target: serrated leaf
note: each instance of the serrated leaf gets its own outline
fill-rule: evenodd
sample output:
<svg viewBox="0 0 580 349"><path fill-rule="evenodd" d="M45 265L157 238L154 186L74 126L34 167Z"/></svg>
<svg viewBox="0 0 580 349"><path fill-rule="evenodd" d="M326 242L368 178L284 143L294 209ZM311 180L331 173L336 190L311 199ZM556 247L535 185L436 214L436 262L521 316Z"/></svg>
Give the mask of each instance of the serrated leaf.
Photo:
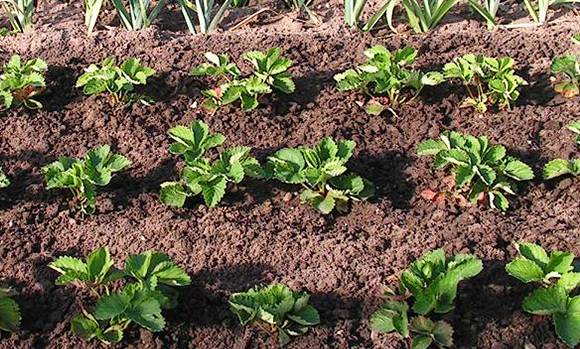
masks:
<svg viewBox="0 0 580 349"><path fill-rule="evenodd" d="M219 177L202 186L202 194L205 202L208 207L215 207L221 200L225 194L225 191L227 183L225 177Z"/></svg>
<svg viewBox="0 0 580 349"><path fill-rule="evenodd" d="M526 164L518 160L513 160L508 162L504 171L505 171L506 175L510 177L519 181L534 179L534 175L532 169Z"/></svg>
<svg viewBox="0 0 580 349"><path fill-rule="evenodd" d="M73 333L88 341L99 336L101 331L98 323L94 320L86 317L82 315L77 315L72 319L71 324L71 329Z"/></svg>
<svg viewBox="0 0 580 349"><path fill-rule="evenodd" d="M167 205L177 207L183 207L188 196L188 193L184 189L180 182L166 182L161 184L160 198L161 202Z"/></svg>
<svg viewBox="0 0 580 349"><path fill-rule="evenodd" d="M543 170L543 177L547 180L551 179L571 173L570 162L566 160L562 159L554 159L546 164Z"/></svg>
<svg viewBox="0 0 580 349"><path fill-rule="evenodd" d="M570 299L565 313L559 313L554 315L554 323L558 336L570 347L576 347L580 342L580 296L577 296Z"/></svg>
<svg viewBox="0 0 580 349"><path fill-rule="evenodd" d="M307 305L298 311L288 315L289 318L295 322L301 325L310 326L316 325L320 323L320 319L318 311L311 305Z"/></svg>
<svg viewBox="0 0 580 349"><path fill-rule="evenodd" d="M564 288L557 286L546 288L540 288L535 290L528 296L524 300L522 306L525 311L537 315L552 315L558 313L565 313L567 308L568 297Z"/></svg>
<svg viewBox="0 0 580 349"><path fill-rule="evenodd" d="M109 295L102 297L98 302L95 308L94 315L97 320L106 320L111 319L125 312L125 310L129 307L130 303L130 299L127 295L120 293L114 293Z"/></svg>
<svg viewBox="0 0 580 349"><path fill-rule="evenodd" d="M423 335L419 335L419 336L414 337L411 343L411 349L427 349L431 345L433 341L432 337Z"/></svg>
<svg viewBox="0 0 580 349"><path fill-rule="evenodd" d="M0 329L6 331L13 331L17 330L21 322L21 318L20 309L17 303L13 299L6 297L0 297Z"/></svg>
<svg viewBox="0 0 580 349"><path fill-rule="evenodd" d="M518 257L511 262L506 265L506 272L512 276L525 283L540 281L544 278L544 273L540 266L530 260Z"/></svg>
<svg viewBox="0 0 580 349"><path fill-rule="evenodd" d="M576 288L580 287L580 272L569 272L564 274L563 274L557 282L557 286L559 286L563 288L569 293L576 289Z"/></svg>

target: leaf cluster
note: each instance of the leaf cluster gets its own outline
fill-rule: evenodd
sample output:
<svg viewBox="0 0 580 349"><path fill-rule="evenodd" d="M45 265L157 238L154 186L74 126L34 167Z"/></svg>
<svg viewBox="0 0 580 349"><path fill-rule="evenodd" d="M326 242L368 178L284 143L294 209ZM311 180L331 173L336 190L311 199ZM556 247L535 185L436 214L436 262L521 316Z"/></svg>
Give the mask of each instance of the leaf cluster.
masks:
<svg viewBox="0 0 580 349"><path fill-rule="evenodd" d="M13 294L12 290L5 288L0 288L0 330L11 332L16 330L19 328L21 321L21 314L19 305L11 298Z"/></svg>
<svg viewBox="0 0 580 349"><path fill-rule="evenodd" d="M10 181L6 175L3 171L1 167L0 168L0 188L5 188L9 186L10 185Z"/></svg>
<svg viewBox="0 0 580 349"><path fill-rule="evenodd" d="M439 169L450 167L455 180L455 185L457 189L467 188L469 192L468 197L471 202L475 203L480 200L482 194L488 195L490 207L505 211L510 206L505 194L515 195L515 182L530 180L534 177L532 169L526 164L514 157L506 156L506 148L501 145L492 145L485 136L476 137L469 135L465 135L452 131L444 131L437 140L427 140L418 145L417 152L419 156L434 156L434 168Z"/></svg>
<svg viewBox="0 0 580 349"><path fill-rule="evenodd" d="M188 197L202 195L206 206L215 207L221 200L225 194L227 183L240 183L246 175L256 178L262 177L262 170L257 160L250 155L250 148L241 146L229 148L220 153L217 160L211 161L206 155L207 151L223 144L225 137L220 134L210 134L208 126L201 121L195 121L189 127L177 126L169 130L169 136L176 142L171 145L169 150L173 154L182 156L186 165L181 172L180 181L162 183L161 188L160 198L163 203L171 206L182 207Z"/></svg>
<svg viewBox="0 0 580 349"><path fill-rule="evenodd" d="M81 211L86 214L90 214L94 213L96 205L96 187L108 185L114 173L123 170L132 163L124 156L112 153L109 145L103 145L87 152L83 159L79 160L68 157L62 157L58 160L42 168L47 184L47 189L66 188L70 189L78 201Z"/></svg>
<svg viewBox="0 0 580 349"><path fill-rule="evenodd" d="M76 87L83 89L83 93L87 95L95 95L107 93L111 94L115 102L118 103L122 101L129 102L139 101L148 105L149 98L134 94L134 85L146 85L147 79L155 74L155 70L141 64L139 59L135 58L130 58L126 60L119 66L116 65L116 59L113 57L108 57L98 66L92 63L77 80Z"/></svg>
<svg viewBox="0 0 580 349"><path fill-rule="evenodd" d="M560 94L567 98L571 98L580 94L580 57L576 55L570 54L568 55L558 56L553 59L551 66L551 73L562 78L559 82L554 85L554 90Z"/></svg>
<svg viewBox="0 0 580 349"><path fill-rule="evenodd" d="M445 64L443 71L443 75L446 80L459 80L466 88L469 96L462 104L463 107L472 107L478 112L483 113L487 111L488 105L496 105L501 109L505 108L510 109L512 104L517 100L520 94L519 89L522 86L527 84L526 80L515 74L513 67L515 62L511 57L496 58L488 57L481 55L468 54L461 57L455 58L452 62Z"/></svg>
<svg viewBox="0 0 580 349"><path fill-rule="evenodd" d="M45 79L45 73L48 68L47 63L40 59L24 60L24 62L18 54L11 57L8 63L3 66L3 71L0 77L0 108L8 109L15 106L23 105L27 108L32 109L38 109L42 108L42 104L33 98L42 92L46 86Z"/></svg>
<svg viewBox="0 0 580 349"><path fill-rule="evenodd" d="M482 262L473 255L460 254L447 259L442 249L437 249L426 254L421 258L412 263L402 274L398 291L390 291L387 295L388 299L382 307L371 316L370 321L371 328L380 333L386 333L395 332L404 338L412 338L412 349L424 349L435 343L438 347L453 347L453 328L443 320L435 321L429 318L430 313L445 314L453 309L459 282L474 277L482 271ZM416 315L411 318L410 311L411 309ZM409 306L411 299L413 306Z"/></svg>
<svg viewBox="0 0 580 349"><path fill-rule="evenodd" d="M301 200L308 203L323 214L328 214L336 208L339 212L345 212L349 200L365 200L374 195L374 186L368 181L357 175L347 172L346 164L352 156L356 143L350 140L343 140L336 143L332 138L326 137L313 148L308 148L303 146L296 148L283 148L268 158L265 170L267 176L288 184L301 184L304 188L301 194Z"/></svg>
<svg viewBox="0 0 580 349"><path fill-rule="evenodd" d="M246 325L250 323L255 323L272 333L277 332L280 344L283 346L290 342L291 337L295 337L306 333L309 328L320 323L320 318L318 312L313 306L308 304L310 296L306 293L293 291L281 284L273 284L262 288L256 288L245 292L232 294L229 300L230 309L236 314L241 324Z"/></svg>
<svg viewBox="0 0 580 349"><path fill-rule="evenodd" d="M208 62L192 69L191 76L210 76L226 81L217 87L209 90L201 91L206 98L203 103L203 108L213 113L223 106L239 101L244 112L258 108L260 96L271 94L275 90L288 94L295 90L295 85L288 69L293 65L291 60L280 56L281 48L273 48L265 52L253 51L244 53L243 58L251 64L253 68L252 73L246 77L242 77L241 71L235 63L231 63L228 54L216 54L209 52L204 55Z"/></svg>
<svg viewBox="0 0 580 349"><path fill-rule="evenodd" d="M161 253L148 251L137 255L130 255L125 262L124 269L115 269L114 262L111 258L108 248L102 247L90 253L85 262L77 258L67 256L61 257L50 263L49 267L61 274L56 281L56 285L63 285L72 284L89 289L96 298L96 304L92 313L83 309L83 313L76 316L71 323L71 328L74 333L87 340L97 339L105 343L121 342L123 336L123 332L131 323L135 323L144 328L154 332L162 331L165 326L165 320L161 310L175 308L177 304L177 292L171 287L189 285L191 281L189 276L166 255ZM121 290L114 292L110 290L111 284L122 279L127 282Z"/></svg>
<svg viewBox="0 0 580 349"><path fill-rule="evenodd" d="M580 343L580 295L573 296L573 292L580 286L580 273L573 265L575 256L571 252L553 251L549 254L540 246L532 243L520 243L515 245L520 255L506 265L507 273L524 283L538 283L540 286L524 299L522 306L526 312L537 315L551 316L557 334L568 346L573 348Z"/></svg>
<svg viewBox="0 0 580 349"><path fill-rule="evenodd" d="M383 46L378 45L364 51L367 60L361 65L354 69L349 69L342 73L336 74L334 78L340 91L349 91L354 90L362 92L372 97L386 95L389 99L388 103L390 107L394 108L406 101L408 97L402 94L404 90L412 90L411 99L417 96L425 85L433 86L443 81L442 74L434 72L425 73L407 68L413 64L418 53L412 46L397 50L392 53ZM374 115L381 112L384 107L374 110L375 103L367 105L367 111Z"/></svg>

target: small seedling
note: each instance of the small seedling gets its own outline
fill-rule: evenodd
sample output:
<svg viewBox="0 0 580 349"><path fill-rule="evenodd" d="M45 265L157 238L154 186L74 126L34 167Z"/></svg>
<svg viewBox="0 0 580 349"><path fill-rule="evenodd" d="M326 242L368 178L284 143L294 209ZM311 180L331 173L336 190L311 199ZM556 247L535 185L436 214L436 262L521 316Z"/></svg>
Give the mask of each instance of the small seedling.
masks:
<svg viewBox="0 0 580 349"><path fill-rule="evenodd" d="M419 156L434 156L434 167L439 170L450 166L457 190L461 191L467 189L469 200L473 203L484 200L484 195L488 196L490 206L505 212L510 205L504 194L515 195L515 182L533 179L534 175L532 169L527 165L514 157L506 156L506 148L501 145L491 145L485 136L476 137L469 135L463 135L456 132L443 132L438 140L427 140L418 145L417 152Z"/></svg>
<svg viewBox="0 0 580 349"><path fill-rule="evenodd" d="M19 305L12 299L13 293L11 289L7 288L0 288L0 330L11 332L16 331L20 327L21 319L21 314Z"/></svg>
<svg viewBox="0 0 580 349"><path fill-rule="evenodd" d="M308 203L322 214L328 214L336 208L340 212L345 212L348 208L348 201L353 200L366 200L374 195L374 186L370 182L355 174L347 174L347 162L352 157L356 142L349 140L335 142L332 138L326 137L318 145L313 148L302 147L281 149L269 158L265 169L268 177L273 178L285 183L294 184L301 184L304 188L300 196L302 201Z"/></svg>
<svg viewBox="0 0 580 349"><path fill-rule="evenodd" d="M225 194L228 182L235 183L240 183L246 175L251 177L258 178L262 177L262 170L257 160L250 155L250 148L241 146L229 148L220 153L218 159L212 162L205 154L208 150L219 146L226 140L222 134L210 134L208 126L201 121L194 121L190 127L177 126L169 130L169 136L176 142L171 145L169 150L172 154L184 156L185 166L181 173L181 180L177 182L166 182L161 185L160 200L169 206L182 207L188 197L202 195L205 203L209 207L215 207L222 199Z"/></svg>
<svg viewBox="0 0 580 349"><path fill-rule="evenodd" d="M288 344L292 337L299 336L307 332L309 328L320 323L320 318L317 310L312 306L308 304L310 296L304 292L296 292L283 285L278 284L274 284L263 288L257 288L241 293L232 294L229 300L230 309L236 314L241 324L245 326L250 323L254 323L264 329L269 333L278 333L279 342L281 346Z"/></svg>
<svg viewBox="0 0 580 349"><path fill-rule="evenodd" d="M102 62L100 67L92 63L77 80L76 87L83 89L83 93L87 95L95 95L109 93L113 98L116 103L124 102L131 103L137 101L147 105L151 102L150 98L145 96L139 95L134 92L134 85L146 85L147 79L155 74L155 70L141 64L139 59L134 58L130 58L123 62L121 66L116 66L116 61L114 57L108 57Z"/></svg>
<svg viewBox="0 0 580 349"><path fill-rule="evenodd" d="M40 59L35 59L24 61L17 54L11 57L8 63L3 66L3 71L0 77L0 108L8 109L22 105L30 109L38 109L42 108L42 104L33 98L43 92L45 88L45 73L48 68L47 63Z"/></svg>
<svg viewBox="0 0 580 349"><path fill-rule="evenodd" d="M510 109L512 105L518 98L520 94L519 88L527 83L524 79L517 75L513 69L515 62L512 58L507 57L501 58L486 57L482 55L467 54L461 57L455 58L452 62L445 64L443 71L444 78L447 80L460 80L467 90L469 97L464 100L461 107L473 107L477 112L484 113L488 110L488 105L496 105L501 109Z"/></svg>
<svg viewBox="0 0 580 349"><path fill-rule="evenodd" d="M515 245L520 255L506 265L506 272L524 283L535 283L541 285L524 299L522 306L525 311L534 315L551 316L558 336L572 349L580 343L580 296L572 296L572 292L580 286L580 272L574 268L573 264L575 256L571 252L553 251L549 255L541 246L530 243L520 243Z"/></svg>
<svg viewBox="0 0 580 349"><path fill-rule="evenodd" d="M239 68L235 64L230 62L229 56L222 54L217 55L209 52L204 55L209 62L202 64L191 71L191 76L209 76L217 78L226 82L213 89L201 91L206 98L203 103L203 108L214 114L220 107L240 101L243 111L249 111L258 107L260 97L271 93L275 90L288 94L295 90L295 85L288 70L292 64L291 60L280 57L281 49L273 48L265 52L255 51L247 52L243 55L244 59L251 63L253 70L250 76L243 78Z"/></svg>
<svg viewBox="0 0 580 349"><path fill-rule="evenodd" d="M558 93L567 98L571 98L577 96L580 92L580 57L576 55L571 54L562 56L555 57L551 65L551 73L560 78L554 86L554 90Z"/></svg>
<svg viewBox="0 0 580 349"><path fill-rule="evenodd" d="M547 180L551 179L565 175L580 176L580 159L567 160L563 159L554 159L547 163L544 168L543 173L543 177ZM577 144L580 145L580 121L576 121L571 123L568 127L569 130L577 134L578 133Z"/></svg>
<svg viewBox="0 0 580 349"><path fill-rule="evenodd" d="M371 316L370 323L372 330L381 333L388 333L395 332L405 339L411 338L411 348L416 349L427 348L433 344L439 347L445 348L453 346L453 328L445 321L433 321L428 316L433 313L444 314L453 310L459 282L474 277L482 271L482 262L473 255L460 254L448 259L442 249L437 249L426 254L421 258L413 263L402 274L398 288L394 289L388 289L386 294L387 300L382 307ZM410 309L417 315L410 318Z"/></svg>
<svg viewBox="0 0 580 349"><path fill-rule="evenodd" d="M116 269L107 247L101 247L91 253L85 261L69 256L60 257L48 266L61 274L56 281L57 286L70 284L89 289L94 297L96 302L93 312L89 312L82 306L83 313L76 316L71 322L71 328L74 333L88 341L97 339L106 344L121 342L125 329L133 322L153 332L163 331L165 325L165 320L162 314L162 309L171 309L177 307L177 292L171 287L189 285L191 281L190 277L181 269L165 254L150 251L136 255L128 256L123 270ZM112 292L113 283L124 279L125 285L120 291Z"/></svg>
<svg viewBox="0 0 580 349"><path fill-rule="evenodd" d="M399 105L418 96L425 85L434 86L443 80L441 73L431 72L425 74L416 70L407 69L408 66L413 64L417 55L417 51L411 47L400 49L392 53L382 46L378 45L364 51L367 61L355 69L351 69L333 76L337 83L337 88L341 91L358 91L370 97L370 101L366 105L365 109L369 114L378 115L386 108L395 108ZM385 94L387 98L387 102L381 103L378 99ZM408 96L402 91L411 89L412 93Z"/></svg>
<svg viewBox="0 0 580 349"><path fill-rule="evenodd" d="M132 163L124 156L111 153L109 145L103 145L99 147L89 151L82 160L73 159L69 157L62 157L58 160L42 168L44 173L48 189L63 188L67 188L71 190L78 202L80 208L83 213L88 214L94 213L96 205L96 187L108 185L114 173L123 170Z"/></svg>
<svg viewBox="0 0 580 349"><path fill-rule="evenodd" d="M9 186L10 185L10 181L3 171L1 167L0 168L0 188L5 188Z"/></svg>

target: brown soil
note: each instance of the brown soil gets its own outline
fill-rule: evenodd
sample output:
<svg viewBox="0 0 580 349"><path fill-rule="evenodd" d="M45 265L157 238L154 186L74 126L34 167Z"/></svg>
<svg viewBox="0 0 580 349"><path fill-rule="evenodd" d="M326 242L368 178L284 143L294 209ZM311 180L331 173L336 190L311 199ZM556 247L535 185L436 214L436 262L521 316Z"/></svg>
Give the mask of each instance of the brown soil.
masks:
<svg viewBox="0 0 580 349"><path fill-rule="evenodd" d="M40 57L49 62L48 91L42 98L45 108L40 111L13 110L0 119L0 161L14 185L0 192L0 279L16 289L23 314L22 330L0 340L1 348L59 348L92 347L70 333L68 322L78 311L73 288L54 286L55 274L46 267L53 258L65 254L83 256L98 246L107 245L118 262L130 254L150 249L166 252L193 277L193 285L182 290L180 308L167 314L168 330L157 335L133 328L120 348L276 348L276 341L257 329L240 327L226 306L229 294L274 280L312 293L312 303L321 311L322 325L292 343L289 348L405 348L405 343L392 336L371 335L367 319L381 302L380 293L387 277L396 274L427 250L443 246L448 253L470 252L485 260L485 269L478 277L462 284L456 310L447 317L454 327L457 348L561 348L547 319L535 320L520 310L521 300L530 290L504 274L504 264L516 254L510 242L524 240L541 243L548 249L570 250L580 256L580 181L567 179L545 183L538 179L521 188L522 195L511 200L512 210L503 214L475 207L464 210L437 208L421 198L420 191L438 184L445 174L433 171L431 160L416 157L415 148L419 141L448 129L487 135L533 166L537 174L548 159L580 155L564 125L580 117L580 99L563 100L553 95L547 72L552 57L571 49L569 35L580 30L579 14L565 8L553 13L549 24L541 28L489 31L462 6L432 33L420 36L403 29L397 36L382 30L372 36L342 28L340 2L318 4L316 8L325 23L315 28L289 13L266 15L248 28L198 37L188 35L175 8L163 13L159 26L137 33L102 27L90 38L83 33L81 4L46 3L40 8L34 32L0 39L0 63L17 53L29 58ZM379 195L370 202L354 203L350 214L324 217L298 201L297 188L249 180L231 189L220 206L211 211L193 199L185 209L171 209L158 202L159 183L176 178L176 158L168 153L168 128L200 118L227 137L227 145L248 145L260 159L281 147L315 143L325 135L356 140L358 146L350 167L376 183ZM459 108L462 89L446 85L425 90L421 99L401 108L397 117L369 117L356 105L357 95L337 92L331 76L361 60L363 49L376 42L393 49L409 44L420 50L419 69L435 69L457 55L472 52L515 57L519 71L529 82L514 110L478 116ZM271 97L264 106L249 114L230 108L210 117L192 106L207 82L188 77L189 69L202 61L204 51L227 52L238 62L241 52L278 46L295 62L293 70L298 90L292 95ZM68 192L46 191L40 167L63 155L80 156L90 148L105 142L134 161L131 169L114 177L111 185L99 192L97 214L84 220L69 208ZM136 105L125 109L112 106L107 99L83 96L73 85L82 68L109 55L140 58L159 72L145 91L159 101L150 107ZM239 12L228 15L230 28L242 17ZM116 25L111 12L104 15L105 23ZM511 12L523 16L514 4Z"/></svg>

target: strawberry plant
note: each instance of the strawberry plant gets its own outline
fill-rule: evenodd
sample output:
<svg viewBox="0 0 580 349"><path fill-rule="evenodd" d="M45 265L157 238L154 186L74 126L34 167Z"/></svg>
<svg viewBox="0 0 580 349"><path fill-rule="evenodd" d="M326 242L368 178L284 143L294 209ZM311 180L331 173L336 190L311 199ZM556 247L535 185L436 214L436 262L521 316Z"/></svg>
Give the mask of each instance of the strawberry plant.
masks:
<svg viewBox="0 0 580 349"><path fill-rule="evenodd" d="M374 186L368 181L357 175L348 173L346 165L348 160L352 157L356 142L349 140L336 142L328 136L313 148L302 147L281 149L268 159L265 171L269 178L273 178L285 183L294 184L300 184L304 187L300 196L302 201L308 203L322 214L328 214L336 208L340 212L346 212L349 200L365 200L374 195Z"/></svg>
<svg viewBox="0 0 580 349"><path fill-rule="evenodd" d="M194 121L190 127L177 126L169 130L169 136L176 142L171 145L169 150L172 154L184 156L185 166L181 172L181 180L174 182L166 182L161 185L160 200L169 206L182 207L188 197L202 194L205 204L209 207L215 207L222 199L225 194L227 183L240 183L246 175L251 177L258 178L262 176L262 170L257 160L250 155L250 148L241 146L229 148L220 153L218 159L212 162L209 158L205 156L207 151L220 145L226 140L222 134L210 134L208 126L201 121Z"/></svg>
<svg viewBox="0 0 580 349"><path fill-rule="evenodd" d="M5 188L9 186L10 185L10 181L3 171L1 167L0 168L0 188Z"/></svg>
<svg viewBox="0 0 580 349"><path fill-rule="evenodd" d="M515 62L512 58L507 57L501 58L486 57L482 55L467 54L461 57L456 58L451 62L444 65L443 72L445 80L458 80L464 85L469 95L462 104L461 107L471 107L481 113L487 112L487 106L496 104L500 109L510 109L512 104L517 100L520 94L519 89L522 85L527 85L526 81L515 73L513 69Z"/></svg>
<svg viewBox="0 0 580 349"><path fill-rule="evenodd" d="M299 336L307 332L309 328L320 323L320 318L318 312L313 306L308 304L310 296L306 293L293 291L283 285L277 284L273 284L262 288L255 288L246 292L231 294L229 301L230 308L234 314L236 314L241 324L246 325L250 323L254 323L270 333L277 333L281 347L288 344L292 337Z"/></svg>
<svg viewBox="0 0 580 349"><path fill-rule="evenodd" d="M155 70L141 64L139 59L133 58L126 59L120 66L116 66L116 61L114 57L108 57L102 62L100 67L92 63L77 80L76 87L83 89L83 93L87 95L95 95L107 93L111 95L114 101L118 103L122 101L130 103L137 101L147 104L152 100L145 96L135 94L134 89L134 85L146 85L147 79L155 74Z"/></svg>
<svg viewBox="0 0 580 349"><path fill-rule="evenodd" d="M12 28L13 32L24 32L32 27L32 19L35 6L35 0L0 0L0 9L5 13Z"/></svg>
<svg viewBox="0 0 580 349"><path fill-rule="evenodd" d="M543 171L543 175L544 179L551 179L565 175L580 176L580 159L567 160L563 159L554 159L547 163L544 167ZM578 135L577 143L580 145L580 122L576 121L571 123L567 128Z"/></svg>
<svg viewBox="0 0 580 349"><path fill-rule="evenodd" d="M6 109L16 106L22 105L30 109L37 109L42 108L42 104L33 98L43 92L46 85L44 75L48 67L46 63L40 59L35 59L24 61L17 54L11 57L8 63L3 66L3 71L0 77L0 109L2 106Z"/></svg>
<svg viewBox="0 0 580 349"><path fill-rule="evenodd" d="M102 247L90 253L85 261L67 256L61 257L49 264L50 268L61 274L56 281L57 286L71 284L84 288L88 288L95 299L94 311L90 312L82 305L82 314L77 315L71 322L71 328L74 333L87 340L97 339L106 344L120 342L127 327L133 323L154 332L162 331L165 326L165 320L162 314L162 309L171 309L177 307L177 292L171 287L188 285L192 282L189 276L164 254L150 251L128 257L122 270L115 268L107 247ZM125 281L125 285L120 291L112 292L113 283L121 280Z"/></svg>
<svg viewBox="0 0 580 349"><path fill-rule="evenodd" d="M535 283L540 286L524 299L522 306L525 311L534 315L551 316L557 334L568 346L572 348L580 344L580 295L573 296L573 292L580 286L580 271L575 270L573 263L575 257L571 252L553 251L549 254L540 246L530 243L515 244L520 255L506 265L507 273L524 283Z"/></svg>
<svg viewBox="0 0 580 349"><path fill-rule="evenodd" d="M79 160L68 157L62 157L58 160L42 168L47 184L47 189L66 188L70 189L78 202L80 208L83 213L88 214L94 213L96 205L96 187L108 185L114 173L123 170L132 163L124 156L111 153L109 145L103 145L87 152L83 159Z"/></svg>
<svg viewBox="0 0 580 349"><path fill-rule="evenodd" d="M484 199L485 194L489 199L489 205L502 211L506 211L510 204L504 194L515 195L515 182L530 180L534 177L532 169L527 165L514 157L506 156L506 148L501 145L491 145L485 136L476 137L447 131L441 134L440 139L423 141L416 150L419 156L434 156L434 167L438 169L451 168L457 190L463 191L467 188L469 200L473 203Z"/></svg>
<svg viewBox="0 0 580 349"><path fill-rule="evenodd" d="M12 290L7 288L0 288L0 330L11 332L17 330L20 325L21 321L21 315L20 308L16 302L11 298L13 294Z"/></svg>
<svg viewBox="0 0 580 349"><path fill-rule="evenodd" d="M580 57L575 55L570 54L570 55L559 56L554 58L551 65L551 73L560 77L559 82L554 85L554 90L558 93L567 98L574 97L580 93Z"/></svg>
<svg viewBox="0 0 580 349"><path fill-rule="evenodd" d="M191 71L192 76L210 76L226 81L214 89L202 91L202 95L206 97L202 107L212 113L224 106L240 100L243 111L249 111L258 107L260 97L271 93L275 90L288 94L295 90L295 85L288 70L292 64L291 60L280 57L281 49L273 48L266 52L254 51L246 52L242 57L252 65L253 70L250 76L242 77L240 70L234 63L230 63L229 57L225 54L217 55L209 52L204 55L209 62L202 64Z"/></svg>
<svg viewBox="0 0 580 349"><path fill-rule="evenodd" d="M432 313L439 314L444 314L453 310L459 282L474 277L482 271L482 262L473 255L460 254L447 259L442 249L437 249L426 254L421 258L411 264L403 273L400 278L399 286L394 289L388 288L386 294L387 300L382 307L371 316L370 321L371 330L381 333L397 332L401 337L411 340L411 348L415 349L426 348L433 344L439 347L445 348L453 346L453 327L443 320L435 321L429 318Z"/></svg>
<svg viewBox="0 0 580 349"><path fill-rule="evenodd" d="M408 100L414 99L421 91L425 85L437 85L442 79L441 73L431 72L425 74L416 70L406 69L409 65L413 64L417 55L417 51L411 47L400 49L392 53L382 46L378 45L364 51L367 61L355 69L350 69L334 76L339 91L360 91L371 98L365 108L368 113L378 115L387 107L394 108ZM378 97L386 94L387 103L380 103ZM403 90L413 91L409 97Z"/></svg>

